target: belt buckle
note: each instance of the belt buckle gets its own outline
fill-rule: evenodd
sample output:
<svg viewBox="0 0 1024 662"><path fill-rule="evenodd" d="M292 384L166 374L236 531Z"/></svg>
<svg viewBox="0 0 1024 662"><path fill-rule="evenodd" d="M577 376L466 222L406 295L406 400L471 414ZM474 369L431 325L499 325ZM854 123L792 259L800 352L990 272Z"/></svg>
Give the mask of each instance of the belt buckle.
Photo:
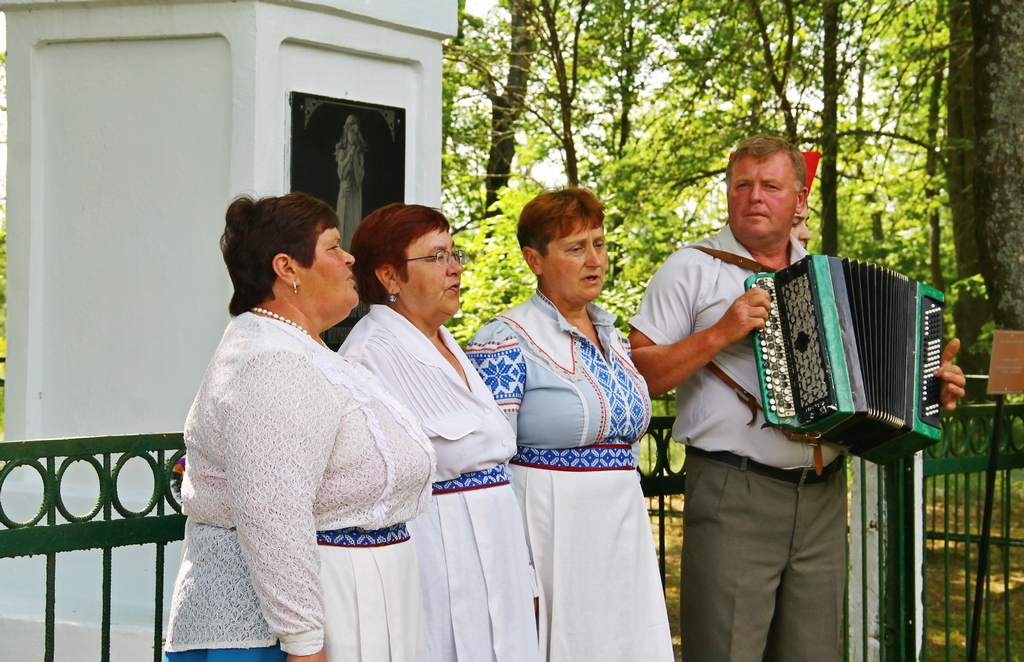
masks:
<svg viewBox="0 0 1024 662"><path fill-rule="evenodd" d="M802 469L800 479L797 486L803 486L807 478L809 472L814 471L814 467L806 467Z"/></svg>

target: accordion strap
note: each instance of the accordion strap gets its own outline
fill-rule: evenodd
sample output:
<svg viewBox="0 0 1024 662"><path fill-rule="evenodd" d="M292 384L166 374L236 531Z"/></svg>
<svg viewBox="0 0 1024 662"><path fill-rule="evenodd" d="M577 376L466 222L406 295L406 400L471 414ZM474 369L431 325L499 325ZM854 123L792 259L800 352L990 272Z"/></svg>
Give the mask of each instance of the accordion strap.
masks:
<svg viewBox="0 0 1024 662"><path fill-rule="evenodd" d="M738 397L751 411L751 419L747 425L752 426L756 422L757 412L761 407L757 399L730 377L714 362L709 362L706 367L736 393ZM691 246L697 250L723 261L757 273L775 272L775 270L757 261L729 252L702 246ZM820 441L818 435L797 433L780 427L779 430L788 438L792 440L805 441L813 447L815 468L816 474L820 476L823 470L823 462ZM765 423L763 427L767 427L769 423Z"/></svg>
<svg viewBox="0 0 1024 662"><path fill-rule="evenodd" d="M756 422L757 412L761 407L756 398L734 380L713 362L709 362L706 367L717 377L737 393L738 398L751 410L751 420L746 424L751 427ZM817 435L792 432L784 428L777 428L789 439L799 441L805 441L813 447L815 470L817 475L821 475L823 468L823 462L820 441ZM767 423L761 427L768 427Z"/></svg>
<svg viewBox="0 0 1024 662"><path fill-rule="evenodd" d="M751 411L751 418L747 425L752 426L756 423L757 411L761 408L756 398L729 376L714 362L710 362L706 366L711 372L728 386L735 391L738 397Z"/></svg>
<svg viewBox="0 0 1024 662"><path fill-rule="evenodd" d="M726 262L757 273L775 272L776 270L754 260L730 252L709 248L702 246L691 246L695 249Z"/></svg>

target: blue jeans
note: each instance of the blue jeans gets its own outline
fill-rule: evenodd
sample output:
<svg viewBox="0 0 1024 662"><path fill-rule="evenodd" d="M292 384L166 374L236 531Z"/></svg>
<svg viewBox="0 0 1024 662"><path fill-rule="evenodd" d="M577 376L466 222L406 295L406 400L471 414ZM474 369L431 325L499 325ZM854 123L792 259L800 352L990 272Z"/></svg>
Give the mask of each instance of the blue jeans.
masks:
<svg viewBox="0 0 1024 662"><path fill-rule="evenodd" d="M200 649L181 652L165 653L165 662L284 662L288 654L281 650L279 644L271 647L252 648Z"/></svg>

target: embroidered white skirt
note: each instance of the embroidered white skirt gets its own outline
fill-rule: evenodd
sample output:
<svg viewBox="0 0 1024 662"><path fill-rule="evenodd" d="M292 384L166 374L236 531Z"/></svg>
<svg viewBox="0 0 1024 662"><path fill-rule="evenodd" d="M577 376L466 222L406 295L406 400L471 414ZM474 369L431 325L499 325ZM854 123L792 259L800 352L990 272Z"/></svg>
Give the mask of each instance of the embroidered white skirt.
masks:
<svg viewBox="0 0 1024 662"><path fill-rule="evenodd" d="M555 662L620 662L624 660L642 660L646 662L672 662L674 658L665 602L648 513L636 471L561 471L510 464L513 485L523 511L525 528L540 588L540 659Z"/></svg>
<svg viewBox="0 0 1024 662"><path fill-rule="evenodd" d="M468 661L473 662L535 662L538 658L537 632L533 602L533 581L518 502L510 485L505 485L434 495L430 508L408 524L419 562L423 597L428 662Z"/></svg>
<svg viewBox="0 0 1024 662"><path fill-rule="evenodd" d="M379 547L359 547L319 546L325 610L325 654L328 662L423 662L425 658L424 634L416 553L410 541Z"/></svg>

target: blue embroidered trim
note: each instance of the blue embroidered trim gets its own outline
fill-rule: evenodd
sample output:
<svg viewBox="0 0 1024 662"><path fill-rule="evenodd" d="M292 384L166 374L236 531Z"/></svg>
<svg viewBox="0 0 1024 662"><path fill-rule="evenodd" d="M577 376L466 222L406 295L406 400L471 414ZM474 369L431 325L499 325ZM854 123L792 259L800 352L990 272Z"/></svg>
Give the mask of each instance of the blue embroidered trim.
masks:
<svg viewBox="0 0 1024 662"><path fill-rule="evenodd" d="M491 341L484 344L471 344L466 353L502 410L507 412L509 406L513 412L517 412L522 399L526 373L522 350L513 334L501 341Z"/></svg>
<svg viewBox="0 0 1024 662"><path fill-rule="evenodd" d="M509 461L514 464L538 467L552 470L573 471L630 470L635 468L632 447L628 444L601 444L574 448L556 449L545 449L523 446L519 446L517 454Z"/></svg>
<svg viewBox="0 0 1024 662"><path fill-rule="evenodd" d="M502 485L510 483L503 463L489 469L465 474L453 479L433 483L433 494L440 494L477 489Z"/></svg>
<svg viewBox="0 0 1024 662"><path fill-rule="evenodd" d="M367 530L356 527L351 527L343 529L317 532L317 542L321 545L352 547L369 547L384 546L399 543L407 540L411 537L404 522L389 527L375 530Z"/></svg>

